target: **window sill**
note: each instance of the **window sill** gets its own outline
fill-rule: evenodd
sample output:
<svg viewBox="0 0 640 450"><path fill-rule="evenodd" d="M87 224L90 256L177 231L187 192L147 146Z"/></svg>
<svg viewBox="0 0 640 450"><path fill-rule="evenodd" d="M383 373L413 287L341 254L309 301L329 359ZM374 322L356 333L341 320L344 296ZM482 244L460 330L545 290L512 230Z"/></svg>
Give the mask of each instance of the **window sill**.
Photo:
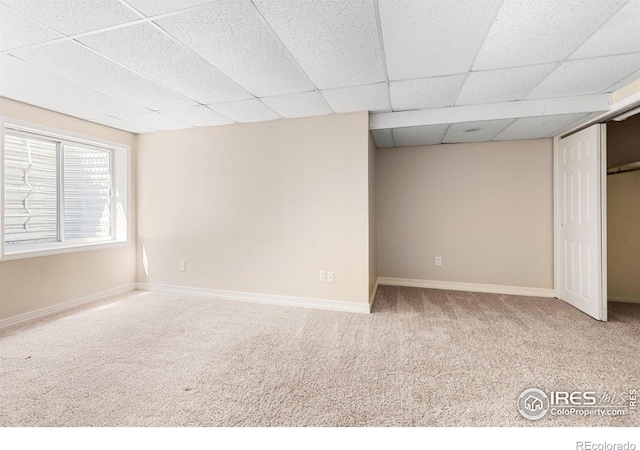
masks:
<svg viewBox="0 0 640 450"><path fill-rule="evenodd" d="M126 247L132 245L132 241L110 241L108 242L92 243L80 244L71 246L40 250L28 250L13 252L0 256L0 262L25 259L39 257L51 256L56 255L74 253L83 251L87 251L107 249L122 247Z"/></svg>

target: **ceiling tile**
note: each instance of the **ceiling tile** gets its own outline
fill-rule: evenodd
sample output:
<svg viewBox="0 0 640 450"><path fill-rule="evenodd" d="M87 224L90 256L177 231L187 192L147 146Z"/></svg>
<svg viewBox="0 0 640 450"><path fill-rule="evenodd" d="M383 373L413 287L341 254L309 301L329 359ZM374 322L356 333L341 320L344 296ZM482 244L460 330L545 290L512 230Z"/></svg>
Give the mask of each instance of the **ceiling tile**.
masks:
<svg viewBox="0 0 640 450"><path fill-rule="evenodd" d="M630 2L624 7L601 28L582 45L576 52L571 55L571 59L585 58L635 52L640 52L640 1L635 0Z"/></svg>
<svg viewBox="0 0 640 450"><path fill-rule="evenodd" d="M216 2L202 8L155 21L158 25L192 49L255 96L264 97L309 91L314 89L313 85L279 40L265 23L250 2L238 2L233 0Z"/></svg>
<svg viewBox="0 0 640 450"><path fill-rule="evenodd" d="M252 98L249 93L190 50L184 47L150 24L144 23L93 35L78 39L82 43L113 60L157 82L201 103L219 103Z"/></svg>
<svg viewBox="0 0 640 450"><path fill-rule="evenodd" d="M553 131L546 136L552 138L558 135L566 132L576 127L580 126L584 124L590 120L602 114L607 111L603 111L599 112L590 113L585 115L575 114L573 122L567 118L568 123L564 123L560 128Z"/></svg>
<svg viewBox="0 0 640 450"><path fill-rule="evenodd" d="M25 103L33 105L75 117L87 120L98 118L105 117L103 114L53 98L43 94L32 92L21 87L6 83L0 83L0 96L16 100Z"/></svg>
<svg viewBox="0 0 640 450"><path fill-rule="evenodd" d="M622 5L625 0L611 0L607 1L591 0L564 0L559 2L554 0L533 1L529 0L505 0L485 40L473 66L473 70L486 70L559 61L564 59L580 45Z"/></svg>
<svg viewBox="0 0 640 450"><path fill-rule="evenodd" d="M194 126L200 127L225 125L234 123L235 122L227 118L205 106L194 106L196 107L191 107L172 110L161 111L162 114Z"/></svg>
<svg viewBox="0 0 640 450"><path fill-rule="evenodd" d="M395 81L390 83L390 93L392 106L394 111L408 110L413 109L424 109L451 106L453 105L460 90L461 85L464 80L464 75L453 75L455 76L440 77L401 81Z"/></svg>
<svg viewBox="0 0 640 450"><path fill-rule="evenodd" d="M625 77L613 84L604 89L602 92L607 93L613 92L623 87L636 80L640 79L640 70L638 70Z"/></svg>
<svg viewBox="0 0 640 450"><path fill-rule="evenodd" d="M433 145L441 143L443 137L447 128L446 124L441 125L432 125L400 128L393 129L393 141L396 146L410 146Z"/></svg>
<svg viewBox="0 0 640 450"><path fill-rule="evenodd" d="M608 87L640 68L640 53L579 60L566 61L557 68L532 91L526 98L531 99L548 98L599 93Z"/></svg>
<svg viewBox="0 0 640 450"><path fill-rule="evenodd" d="M62 35L47 28L31 20L20 15L4 6L0 5L0 50L6 50L30 45L56 39L62 37Z"/></svg>
<svg viewBox="0 0 640 450"><path fill-rule="evenodd" d="M571 124L570 127L572 127L580 125L602 115L608 111L599 111L601 112L596 112L590 113L586 116L580 119L575 123ZM566 128L564 131L571 128Z"/></svg>
<svg viewBox="0 0 640 450"><path fill-rule="evenodd" d="M237 122L254 122L280 119L281 117L258 99L252 99L236 102L226 103L218 105L209 105L210 108L231 119Z"/></svg>
<svg viewBox="0 0 640 450"><path fill-rule="evenodd" d="M196 105L196 102L148 80L72 41L66 41L41 47L10 52L20 58L47 69L63 77L71 79L119 98L127 100L153 110L170 109Z"/></svg>
<svg viewBox="0 0 640 450"><path fill-rule="evenodd" d="M380 130L372 130L371 134L375 144L376 148L389 148L394 147L392 133L391 129L382 129Z"/></svg>
<svg viewBox="0 0 640 450"><path fill-rule="evenodd" d="M575 128L583 125L587 122L594 119L599 116L608 111L599 111L597 112L590 113L582 117L580 117L559 129L549 135L549 137L553 137L559 134L564 133Z"/></svg>
<svg viewBox="0 0 640 450"><path fill-rule="evenodd" d="M586 117L584 113L573 114L546 116L523 118L518 119L493 139L498 141L505 140L535 139L554 136L560 130Z"/></svg>
<svg viewBox="0 0 640 450"><path fill-rule="evenodd" d="M491 140L515 120L511 119L502 119L500 120L481 121L461 123L455 123L450 126L443 139L443 143L487 142Z"/></svg>
<svg viewBox="0 0 640 450"><path fill-rule="evenodd" d="M132 104L59 76L28 63L3 53L0 57L0 65L2 69L0 73L0 83L7 83L49 96L105 114L115 116L148 112L147 108Z"/></svg>
<svg viewBox="0 0 640 450"><path fill-rule="evenodd" d="M158 130L147 127L122 120L117 118L111 117L105 117L107 118L95 119L91 120L92 122L133 133L144 133L157 131Z"/></svg>
<svg viewBox="0 0 640 450"><path fill-rule="evenodd" d="M322 90L322 94L335 113L343 113L359 111L373 111L378 112L390 110L388 84L386 82L374 84L342 88Z"/></svg>
<svg viewBox="0 0 640 450"><path fill-rule="evenodd" d="M522 99L546 76L557 66L553 63L541 65L487 71L471 72L465 82L455 105L464 105L513 101Z"/></svg>
<svg viewBox="0 0 640 450"><path fill-rule="evenodd" d="M421 0L402 1L392 0L379 0L379 7L389 79L394 80L429 77L467 72L470 66L500 1L492 0L425 1Z"/></svg>
<svg viewBox="0 0 640 450"><path fill-rule="evenodd" d="M131 123L141 125L148 128L162 131L192 128L192 126L181 121L170 118L157 112L150 112L148 113L140 114L122 117L121 119Z"/></svg>
<svg viewBox="0 0 640 450"><path fill-rule="evenodd" d="M316 91L275 97L261 98L264 103L284 118L290 118L325 115L333 113L331 109L320 93Z"/></svg>
<svg viewBox="0 0 640 450"><path fill-rule="evenodd" d="M180 10L212 2L217 0L126 0L127 3L143 14L148 17Z"/></svg>
<svg viewBox="0 0 640 450"><path fill-rule="evenodd" d="M80 1L74 0L1 0L4 4L47 26L68 36L129 22L141 18L136 14L117 0L84 0Z"/></svg>
<svg viewBox="0 0 640 450"><path fill-rule="evenodd" d="M323 89L368 84L384 81L385 77L381 49L373 3L369 1L284 0L253 0L254 4L296 60L318 88Z"/></svg>

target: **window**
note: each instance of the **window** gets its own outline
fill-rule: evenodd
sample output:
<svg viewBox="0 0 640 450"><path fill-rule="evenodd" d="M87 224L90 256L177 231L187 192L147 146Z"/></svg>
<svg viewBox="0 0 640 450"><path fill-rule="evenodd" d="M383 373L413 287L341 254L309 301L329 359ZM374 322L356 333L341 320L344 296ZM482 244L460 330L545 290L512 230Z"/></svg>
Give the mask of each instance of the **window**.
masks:
<svg viewBox="0 0 640 450"><path fill-rule="evenodd" d="M128 148L30 127L4 123L2 144L0 151L2 166L2 211L0 224L2 250L0 258L59 252L70 248L85 247L128 241L127 219L128 213Z"/></svg>

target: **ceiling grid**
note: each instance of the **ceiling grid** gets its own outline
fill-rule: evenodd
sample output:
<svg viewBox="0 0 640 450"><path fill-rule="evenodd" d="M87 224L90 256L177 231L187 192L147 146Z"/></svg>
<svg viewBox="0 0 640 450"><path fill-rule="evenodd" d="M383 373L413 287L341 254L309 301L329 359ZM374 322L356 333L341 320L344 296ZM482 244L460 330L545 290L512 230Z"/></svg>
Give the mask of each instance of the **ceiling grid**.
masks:
<svg viewBox="0 0 640 450"><path fill-rule="evenodd" d="M378 147L551 137L608 108L604 96L640 77L640 0L486 0L231 0L0 0L0 95L135 133L322 115L366 110L370 112L372 135Z"/></svg>

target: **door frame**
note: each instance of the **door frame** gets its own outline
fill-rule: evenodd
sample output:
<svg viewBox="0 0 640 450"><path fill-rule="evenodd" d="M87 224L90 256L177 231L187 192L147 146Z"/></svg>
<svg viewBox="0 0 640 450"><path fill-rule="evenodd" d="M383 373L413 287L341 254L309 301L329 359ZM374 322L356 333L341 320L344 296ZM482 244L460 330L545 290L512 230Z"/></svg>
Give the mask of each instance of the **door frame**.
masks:
<svg viewBox="0 0 640 450"><path fill-rule="evenodd" d="M612 104L610 110L581 124L576 126L553 138L553 186L554 196L553 214L554 270L554 295L558 299L558 270L560 270L559 259L559 216L557 212L559 190L556 184L559 169L556 162L556 157L559 150L559 140L597 123L601 124L600 137L601 135L600 156L600 201L601 205L600 229L601 253L600 257L601 277L601 284L603 303L602 320L607 321L607 303L608 299L607 286L607 171L606 138L606 122L617 116L640 106L640 92L637 85L638 81L634 81L625 88L635 85L634 92Z"/></svg>
<svg viewBox="0 0 640 450"><path fill-rule="evenodd" d="M607 271L608 261L607 238L607 127L605 122L600 125L600 173L600 209L601 213L600 218L600 231L601 259L600 263L601 275L601 285L602 309L601 313L602 321L608 321L608 292Z"/></svg>
<svg viewBox="0 0 640 450"><path fill-rule="evenodd" d="M601 300L600 318L597 320L607 321L607 304L608 300L607 289L607 190L606 182L607 177L606 123L600 123L598 132L600 141L598 159L599 165L597 185L599 189L600 205L598 216L598 236L600 249L599 255L599 283L600 289L599 296ZM581 128L572 132L562 135L553 137L553 205L554 279L554 296L559 299L559 274L562 269L560 263L560 214L558 210L559 205L560 187L557 182L559 178L559 171L558 160L560 149L559 141L585 128Z"/></svg>

